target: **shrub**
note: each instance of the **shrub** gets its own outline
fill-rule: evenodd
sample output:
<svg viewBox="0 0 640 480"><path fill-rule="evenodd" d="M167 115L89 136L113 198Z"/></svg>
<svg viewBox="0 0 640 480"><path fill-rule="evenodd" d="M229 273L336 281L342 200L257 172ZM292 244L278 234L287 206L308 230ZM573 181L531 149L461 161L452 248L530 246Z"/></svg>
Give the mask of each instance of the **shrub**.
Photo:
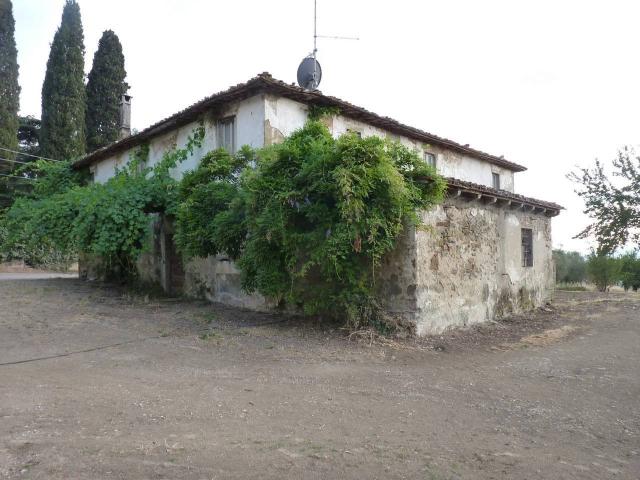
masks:
<svg viewBox="0 0 640 480"><path fill-rule="evenodd" d="M346 319L353 327L368 323L379 323L381 316L374 293L375 272L383 256L394 248L397 239L406 225L419 223L418 213L442 200L445 187L444 180L415 153L398 144L375 137L363 138L351 134L335 139L321 122L311 121L280 144L262 150L255 156L256 168L245 168L253 163L254 157L245 152L233 157L223 152L216 152L205 159L197 170L184 178L181 190L181 202L177 217L177 245L186 256L205 256L224 252L236 260L241 271L243 288L249 292L257 291L283 305L291 305L308 313Z"/></svg>

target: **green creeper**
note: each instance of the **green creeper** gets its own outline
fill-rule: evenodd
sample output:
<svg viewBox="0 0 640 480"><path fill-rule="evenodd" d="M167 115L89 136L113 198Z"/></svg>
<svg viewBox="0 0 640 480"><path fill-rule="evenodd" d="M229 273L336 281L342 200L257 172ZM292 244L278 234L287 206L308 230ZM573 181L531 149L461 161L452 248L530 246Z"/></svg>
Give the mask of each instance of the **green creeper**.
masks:
<svg viewBox="0 0 640 480"><path fill-rule="evenodd" d="M14 35L15 23L12 11L12 4L10 0L0 0L0 147L16 151L18 144L17 140L19 99L20 89L18 82L17 50ZM0 173L7 173L12 170L12 163L0 160ZM1 158L13 160L16 155L3 149L0 153Z"/></svg>
<svg viewBox="0 0 640 480"><path fill-rule="evenodd" d="M112 30L108 30L103 33L93 60L93 67L88 76L87 93L86 125L87 151L94 151L117 140L120 126L119 105L121 98L127 91L129 87L125 81L126 73L124 66L124 57L121 44L116 34Z"/></svg>
<svg viewBox="0 0 640 480"><path fill-rule="evenodd" d="M54 37L50 52L42 93L42 120L40 140L41 156L62 160L72 159L85 153L85 122L86 94L84 82L84 38L79 6L75 0L67 0L64 7L61 23Z"/></svg>

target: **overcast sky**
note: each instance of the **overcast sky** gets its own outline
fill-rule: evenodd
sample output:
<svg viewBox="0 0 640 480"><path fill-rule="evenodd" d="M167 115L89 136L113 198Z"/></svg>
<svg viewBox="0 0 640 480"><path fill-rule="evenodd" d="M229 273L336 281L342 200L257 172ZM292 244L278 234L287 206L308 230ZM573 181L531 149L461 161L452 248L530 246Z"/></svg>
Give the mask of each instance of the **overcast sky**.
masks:
<svg viewBox="0 0 640 480"><path fill-rule="evenodd" d="M581 213L582 204L565 175L577 165L591 165L596 157L608 164L622 145L639 145L640 77L640 1L553 0L517 1L511 0L318 0L318 34L357 36L359 41L319 40L319 57L324 73L321 90L375 112L527 166L530 170L516 175L516 192L561 204L567 208L553 223L554 245L587 252L588 242L571 239L588 222ZM245 81L263 70L286 82L294 82L298 62L312 50L313 0L108 0L79 0L85 35L87 74L102 31L112 28L118 35L123 45L133 103L132 124L139 130L213 93ZM40 116L40 96L50 44L60 20L64 0L13 0L20 71L21 113Z"/></svg>

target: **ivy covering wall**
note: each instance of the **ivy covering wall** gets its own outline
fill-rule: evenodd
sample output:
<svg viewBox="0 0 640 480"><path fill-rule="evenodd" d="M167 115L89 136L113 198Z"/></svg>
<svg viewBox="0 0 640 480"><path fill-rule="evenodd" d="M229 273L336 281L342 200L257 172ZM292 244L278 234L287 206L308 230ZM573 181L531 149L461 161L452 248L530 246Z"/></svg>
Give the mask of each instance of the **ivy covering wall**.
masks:
<svg viewBox="0 0 640 480"><path fill-rule="evenodd" d="M0 222L0 250L6 257L20 255L35 263L41 262L39 248L61 252L69 258L82 252L99 256L111 267L129 277L135 276L135 262L148 243L149 213L158 211L175 220L175 242L185 260L223 253L233 258L241 272L243 288L248 292L258 292L283 306L347 321L352 327L383 321L375 294L376 270L385 254L391 251L407 225L418 225L419 211L431 208L443 199L446 182L414 152L397 143L375 137L361 138L350 134L334 139L323 123L313 119L280 144L255 151L245 146L235 156L220 148L203 156L198 168L176 181L169 172L193 153L194 148L201 145L204 129L196 130L184 148L168 152L160 163L152 168L146 166L147 147L133 153L129 165L103 184L85 184L68 166L43 165L38 185L60 185L59 189L45 193L36 188L33 196L18 200ZM57 182L56 177L70 178L70 182Z"/></svg>

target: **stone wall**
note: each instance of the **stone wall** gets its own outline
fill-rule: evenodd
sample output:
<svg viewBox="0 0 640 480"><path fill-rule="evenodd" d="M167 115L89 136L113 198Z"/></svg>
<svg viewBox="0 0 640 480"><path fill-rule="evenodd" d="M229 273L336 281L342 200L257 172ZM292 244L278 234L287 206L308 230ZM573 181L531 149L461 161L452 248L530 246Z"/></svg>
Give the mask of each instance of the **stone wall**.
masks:
<svg viewBox="0 0 640 480"><path fill-rule="evenodd" d="M386 311L417 335L436 334L448 328L472 325L544 305L550 299L554 284L550 219L544 215L506 207L459 199L448 199L442 205L422 214L423 227L407 228L398 241L397 248L386 257L376 273L377 289ZM242 291L240 273L231 260L223 256L193 259L183 265L173 246L171 223L159 216L152 216L150 223L149 245L137 264L142 282L159 285L170 294L182 294L232 306L265 311L274 307L268 300L257 294L248 294ZM522 267L521 228L533 229L533 267ZM99 262L84 255L81 264L81 277L101 279Z"/></svg>
<svg viewBox="0 0 640 480"><path fill-rule="evenodd" d="M379 285L387 310L400 315L413 324L418 335L438 333L450 327L459 327L483 322L543 305L550 299L554 283L550 219L544 215L458 199L449 199L445 203L422 215L423 227L405 234L397 250L386 259ZM521 228L531 228L533 232L533 267L522 267Z"/></svg>

